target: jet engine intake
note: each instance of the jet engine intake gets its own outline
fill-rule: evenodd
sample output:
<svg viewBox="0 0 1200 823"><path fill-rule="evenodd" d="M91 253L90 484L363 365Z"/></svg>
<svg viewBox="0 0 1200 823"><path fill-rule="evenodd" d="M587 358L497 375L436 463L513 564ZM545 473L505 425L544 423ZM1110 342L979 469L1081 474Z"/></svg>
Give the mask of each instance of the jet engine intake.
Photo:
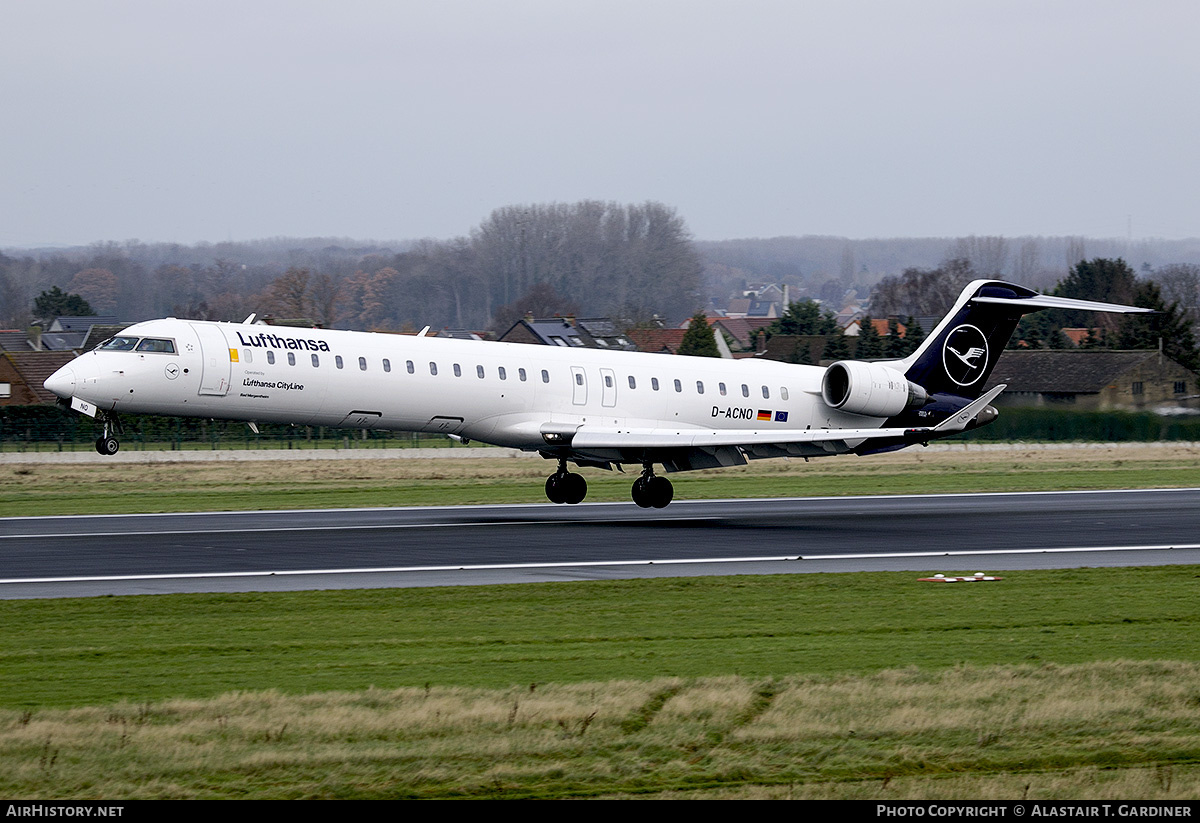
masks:
<svg viewBox="0 0 1200 823"><path fill-rule="evenodd" d="M822 396L826 404L833 408L850 413L884 418L893 416L908 408L918 408L928 403L928 396L924 388L910 381L901 373L883 364L855 361L838 361L828 366L822 382Z"/></svg>

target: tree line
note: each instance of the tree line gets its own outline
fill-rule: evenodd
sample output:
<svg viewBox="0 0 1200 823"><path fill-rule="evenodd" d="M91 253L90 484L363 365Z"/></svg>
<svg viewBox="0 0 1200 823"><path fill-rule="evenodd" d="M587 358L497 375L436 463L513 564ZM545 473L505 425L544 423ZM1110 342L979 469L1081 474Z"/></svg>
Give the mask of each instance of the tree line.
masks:
<svg viewBox="0 0 1200 823"><path fill-rule="evenodd" d="M36 296L55 287L83 298L99 314L116 313L124 321L167 315L197 319L240 320L251 312L312 320L325 325L356 329L400 330L425 326L481 329L538 304L544 309L564 305L587 306L587 312L636 323L658 316L674 321L687 317L701 304L700 281L703 268L684 222L673 209L657 202L629 205L584 200L573 204L513 206L497 209L467 236L444 241L426 240L407 245L404 249L369 248L363 253L336 246L293 250L271 262L238 262L235 249L221 249L209 263L186 261L186 254L168 255L151 268L146 246L130 252L117 244L101 244L83 262L58 255L18 258L0 255L0 323L11 327L46 318L34 316Z"/></svg>

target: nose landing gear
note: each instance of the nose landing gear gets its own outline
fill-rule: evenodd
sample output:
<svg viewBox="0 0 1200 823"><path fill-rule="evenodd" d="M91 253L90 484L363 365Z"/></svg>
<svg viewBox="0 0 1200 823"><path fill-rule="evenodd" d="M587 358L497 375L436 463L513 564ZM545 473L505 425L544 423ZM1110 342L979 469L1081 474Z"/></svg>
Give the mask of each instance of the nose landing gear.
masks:
<svg viewBox="0 0 1200 823"><path fill-rule="evenodd" d="M642 474L632 485L632 500L641 508L665 508L673 498L673 486L668 479L655 475L651 464L645 464Z"/></svg>
<svg viewBox="0 0 1200 823"><path fill-rule="evenodd" d="M110 456L116 454L120 447L119 440L109 431L123 434L123 428L115 414L103 417L103 431L101 435L95 442L95 448L99 454Z"/></svg>
<svg viewBox="0 0 1200 823"><path fill-rule="evenodd" d="M552 502L558 504L578 504L585 498L587 491L587 484L585 478L581 475L568 472L565 459L560 459L558 471L547 479L545 488L548 499Z"/></svg>

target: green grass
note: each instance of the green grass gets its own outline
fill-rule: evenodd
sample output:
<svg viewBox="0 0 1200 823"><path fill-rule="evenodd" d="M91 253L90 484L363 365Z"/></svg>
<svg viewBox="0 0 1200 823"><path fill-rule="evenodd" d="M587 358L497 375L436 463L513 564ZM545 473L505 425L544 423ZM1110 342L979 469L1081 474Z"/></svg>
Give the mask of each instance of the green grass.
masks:
<svg viewBox="0 0 1200 823"><path fill-rule="evenodd" d="M212 510L280 509L544 502L544 479L554 468L552 460L494 457L481 448L478 458L467 460L386 460L115 464L0 464L0 516ZM935 452L916 449L892 455L752 462L749 466L672 475L676 499L696 499L905 493L984 492L1200 486L1200 449L1149 445L1145 449L1083 450L1058 452ZM633 475L583 469L589 483L588 501L628 501Z"/></svg>
<svg viewBox="0 0 1200 823"><path fill-rule="evenodd" d="M861 673L914 665L928 670L952 666L1107 660L1200 660L1195 592L1200 569L1193 567L1012 572L1003 583L953 586L916 583L917 573L743 576L504 586L223 595L211 594L0 602L0 707L82 706L108 701L209 697L233 690L277 689L290 694L431 684L497 688L518 684L639 678Z"/></svg>
<svg viewBox="0 0 1200 823"><path fill-rule="evenodd" d="M595 797L599 796L866 797L1195 797L1200 790L1200 655L1194 594L1200 567L1011 572L1002 583L951 585L920 584L915 573L762 576L480 587L230 595L178 595L0 603L0 793L19 797Z"/></svg>

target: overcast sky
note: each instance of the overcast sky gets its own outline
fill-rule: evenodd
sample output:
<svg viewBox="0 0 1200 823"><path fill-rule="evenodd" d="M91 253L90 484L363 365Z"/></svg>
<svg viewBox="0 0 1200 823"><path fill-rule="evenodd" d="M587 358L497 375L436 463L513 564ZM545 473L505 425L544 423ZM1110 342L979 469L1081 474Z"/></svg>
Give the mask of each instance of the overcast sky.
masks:
<svg viewBox="0 0 1200 823"><path fill-rule="evenodd" d="M382 240L465 235L500 205L580 200L660 201L676 208L698 240L829 233L853 238L1017 234L1180 238L1200 235L1200 2L1072 0L1023 2L788 0L536 0L140 1L0 0L0 246L134 239L191 243L276 236L339 236Z"/></svg>

